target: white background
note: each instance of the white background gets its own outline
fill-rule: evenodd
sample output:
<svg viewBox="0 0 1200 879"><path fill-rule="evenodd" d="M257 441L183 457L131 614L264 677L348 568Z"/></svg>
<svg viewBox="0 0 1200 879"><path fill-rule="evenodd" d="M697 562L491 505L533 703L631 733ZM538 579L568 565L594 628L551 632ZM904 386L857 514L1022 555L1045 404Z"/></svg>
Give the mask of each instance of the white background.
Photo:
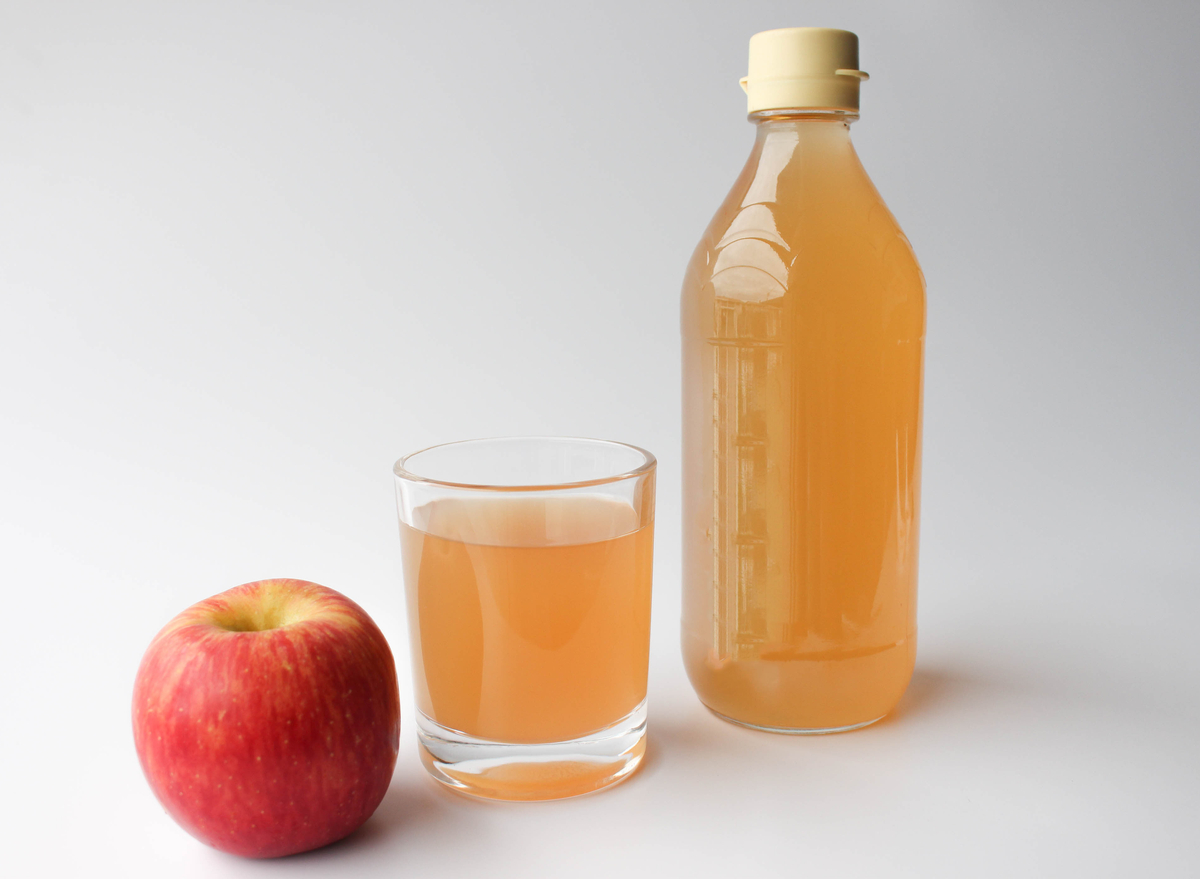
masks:
<svg viewBox="0 0 1200 879"><path fill-rule="evenodd" d="M1200 367L1198 351L1200 6L1183 2L690 2L686 3L4 2L0 4L0 575L4 609L0 872L8 876L615 876L832 876L1195 875L1197 869L1200 561ZM410 719L390 794L361 832L323 851L274 862L241 861L195 843L162 812L139 774L128 710L136 663L159 626L190 603L243 582L276 575L311 579L350 594L377 619L397 654L406 716L412 709L390 467L398 455L442 440L524 433L600 436L644 445L660 457L649 756L644 771L620 788L581 800L535 805L480 804L438 790L420 768ZM866 166L914 244L930 283L920 653L911 689L894 716L862 732L813 740L762 735L717 721L693 697L679 658L678 288L686 260L753 142L738 81L752 32L792 25L840 26L859 32L868 82L854 138Z"/></svg>

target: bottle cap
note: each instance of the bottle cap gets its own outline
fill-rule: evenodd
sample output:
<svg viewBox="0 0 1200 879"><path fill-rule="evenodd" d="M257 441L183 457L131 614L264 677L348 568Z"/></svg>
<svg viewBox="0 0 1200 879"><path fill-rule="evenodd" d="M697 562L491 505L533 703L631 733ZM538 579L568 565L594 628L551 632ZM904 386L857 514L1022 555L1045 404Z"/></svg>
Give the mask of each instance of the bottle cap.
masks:
<svg viewBox="0 0 1200 879"><path fill-rule="evenodd" d="M853 32L827 28L786 28L757 33L751 37L749 48L749 73L740 82L748 97L748 112L776 109L812 108L857 111L859 107L859 84L869 76L858 69L858 38Z"/></svg>

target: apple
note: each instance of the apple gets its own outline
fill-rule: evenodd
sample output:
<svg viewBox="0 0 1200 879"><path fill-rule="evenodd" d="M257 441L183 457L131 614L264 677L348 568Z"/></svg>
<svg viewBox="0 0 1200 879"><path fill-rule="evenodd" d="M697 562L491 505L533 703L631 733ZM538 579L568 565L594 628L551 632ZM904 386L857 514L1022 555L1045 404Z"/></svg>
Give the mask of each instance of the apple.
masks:
<svg viewBox="0 0 1200 879"><path fill-rule="evenodd" d="M321 847L349 835L372 815L388 789L397 756L400 716L398 686L393 656L381 631L357 604L334 590L301 580L277 579L247 583L200 602L178 615L159 632L143 656L134 687L133 727L136 750L149 785L169 814L194 837L224 852L259 858L282 856Z"/></svg>

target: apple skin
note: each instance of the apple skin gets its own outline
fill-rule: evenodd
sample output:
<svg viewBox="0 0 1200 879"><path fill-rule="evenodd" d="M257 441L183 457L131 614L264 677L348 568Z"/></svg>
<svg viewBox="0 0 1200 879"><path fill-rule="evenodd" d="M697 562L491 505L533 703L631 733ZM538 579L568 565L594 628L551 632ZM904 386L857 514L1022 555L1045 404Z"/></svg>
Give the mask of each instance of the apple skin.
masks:
<svg viewBox="0 0 1200 879"><path fill-rule="evenodd" d="M371 816L387 791L396 761L400 721L399 693L393 656L381 631L358 605L336 591L306 581L278 579L245 584L193 605L166 625L149 646L138 671L134 689L133 722L135 746L148 783L166 810L190 835L220 850L247 857L270 858L311 850L347 836Z"/></svg>

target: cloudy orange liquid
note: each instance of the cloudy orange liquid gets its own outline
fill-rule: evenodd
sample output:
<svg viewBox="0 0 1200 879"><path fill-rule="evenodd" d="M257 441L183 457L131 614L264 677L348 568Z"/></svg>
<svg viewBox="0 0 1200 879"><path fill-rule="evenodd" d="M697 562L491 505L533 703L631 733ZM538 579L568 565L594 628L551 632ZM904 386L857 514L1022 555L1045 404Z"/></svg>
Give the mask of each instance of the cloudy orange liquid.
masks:
<svg viewBox="0 0 1200 879"><path fill-rule="evenodd" d="M786 730L828 730L870 722L892 710L908 683L915 658L917 551L925 285L910 246L857 160L844 121L783 119L760 123L756 150L693 257L683 289L684 459L684 659L693 687L711 709L744 723Z"/></svg>
<svg viewBox="0 0 1200 879"><path fill-rule="evenodd" d="M639 517L631 506L600 496L514 497L441 500L415 511L419 528L400 525L418 708L434 722L467 735L496 742L537 743L571 740L602 730L631 713L646 697L653 533L653 523L638 527Z"/></svg>

